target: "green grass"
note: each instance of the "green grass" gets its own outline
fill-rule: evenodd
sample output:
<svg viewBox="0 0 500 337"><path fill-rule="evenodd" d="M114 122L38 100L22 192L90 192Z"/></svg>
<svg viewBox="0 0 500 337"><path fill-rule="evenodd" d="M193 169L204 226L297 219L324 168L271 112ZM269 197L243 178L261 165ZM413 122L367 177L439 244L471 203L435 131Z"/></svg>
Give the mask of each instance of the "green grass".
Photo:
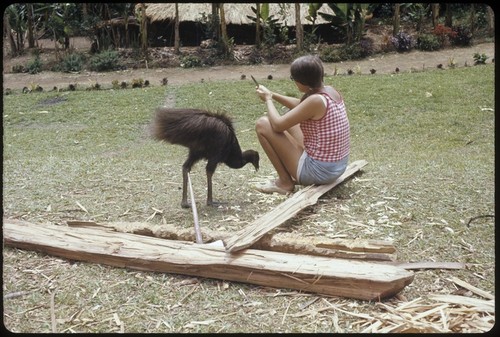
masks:
<svg viewBox="0 0 500 337"><path fill-rule="evenodd" d="M455 261L469 263L465 270L429 270L417 272L415 281L402 292L410 300L429 293L452 293L456 287L445 278L455 276L494 294L495 277L494 222L491 218L479 219L466 227L469 218L483 214L494 214L494 134L495 112L484 108L494 108L494 64L457 69L392 75L327 77L325 83L334 85L342 94L347 104L352 136L351 161L365 159L370 163L361 174L323 196L316 205L308 208L282 226L278 230L321 236L344 235L349 238L393 239L401 261ZM254 134L254 122L265 110L248 81L223 81L138 89L4 95L3 126L3 216L38 222L63 223L68 220L123 221L148 221L153 224L170 223L186 227L192 226L191 212L180 208L181 166L187 154L185 148L155 142L148 137L147 128L155 109L168 101L178 107L195 107L228 112L233 118L242 149L255 149L263 153ZM186 276L132 271L63 260L36 253L4 248L4 293L30 291L27 295L4 301L4 323L9 330L19 332L50 332L50 292L55 292L55 309L58 331L103 332L119 331L113 315L117 314L128 332L332 332L332 311L327 311L316 316L292 317L310 297L297 293L281 297L276 289L204 279L183 286ZM194 167L192 176L202 227L234 232L282 202L284 197L262 195L250 188L253 183L274 175L270 162L262 155L261 170L256 172L249 166L236 171L220 165L214 176L214 198L228 203L226 207L216 209L204 206L206 181L203 162ZM361 313L380 311L371 303L330 297L329 301ZM262 82L273 91L297 94L292 82L272 80ZM338 312L340 328L347 332L360 331L352 317ZM43 103L56 98L60 101L54 104ZM321 300L309 308L321 308ZM152 218L155 209L163 211Z"/></svg>

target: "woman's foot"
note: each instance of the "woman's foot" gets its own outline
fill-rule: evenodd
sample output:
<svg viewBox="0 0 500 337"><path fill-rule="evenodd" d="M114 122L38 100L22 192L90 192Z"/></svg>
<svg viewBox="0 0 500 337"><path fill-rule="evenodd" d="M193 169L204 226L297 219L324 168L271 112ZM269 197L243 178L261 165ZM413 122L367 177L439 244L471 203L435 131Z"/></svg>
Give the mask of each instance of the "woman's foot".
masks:
<svg viewBox="0 0 500 337"><path fill-rule="evenodd" d="M265 184L256 186L255 188L260 192L268 194L277 193L284 195L286 195L292 193L294 189L294 186L290 187L292 188L287 188L279 186L279 181L270 181Z"/></svg>

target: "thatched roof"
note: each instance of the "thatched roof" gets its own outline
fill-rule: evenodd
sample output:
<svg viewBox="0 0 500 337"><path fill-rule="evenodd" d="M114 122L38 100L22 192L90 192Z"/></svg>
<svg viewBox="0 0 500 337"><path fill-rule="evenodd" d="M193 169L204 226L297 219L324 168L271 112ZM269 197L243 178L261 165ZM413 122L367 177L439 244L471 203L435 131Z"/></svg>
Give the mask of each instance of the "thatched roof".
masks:
<svg viewBox="0 0 500 337"><path fill-rule="evenodd" d="M255 7L255 3L224 3L225 18L227 24L254 24L247 16L256 17L251 7ZM178 3L179 17L180 21L199 21L202 17L202 13L208 15L212 13L212 3ZM169 20L175 19L175 3L147 3L146 14L151 22ZM295 26L295 11L293 3L289 3L281 4L281 6L285 6L284 15L279 12L283 10L278 3L269 3L269 9L270 15L273 15L282 24L289 26ZM301 20L302 24L311 24L311 21L307 20L308 12L308 4L304 3L301 6ZM333 14L330 8L324 3L319 11L326 13ZM327 23L319 14L315 24Z"/></svg>

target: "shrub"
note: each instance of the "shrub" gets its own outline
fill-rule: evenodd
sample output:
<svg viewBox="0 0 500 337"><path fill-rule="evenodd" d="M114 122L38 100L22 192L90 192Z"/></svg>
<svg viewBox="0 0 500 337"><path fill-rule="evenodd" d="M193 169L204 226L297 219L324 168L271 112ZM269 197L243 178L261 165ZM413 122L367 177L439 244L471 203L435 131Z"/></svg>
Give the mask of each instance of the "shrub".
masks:
<svg viewBox="0 0 500 337"><path fill-rule="evenodd" d="M189 55L182 57L180 60L180 66L184 68L201 67L202 65L201 59L198 56L194 55Z"/></svg>
<svg viewBox="0 0 500 337"><path fill-rule="evenodd" d="M42 63L39 56L37 54L34 59L28 63L26 68L30 74L36 74L40 72L42 68Z"/></svg>
<svg viewBox="0 0 500 337"><path fill-rule="evenodd" d="M131 83L132 88L139 88L143 87L144 83L144 80L141 78L134 78L132 81L132 85Z"/></svg>
<svg viewBox="0 0 500 337"><path fill-rule="evenodd" d="M363 50L359 42L349 45L343 45L340 49L340 56L342 60L354 60L363 58Z"/></svg>
<svg viewBox="0 0 500 337"><path fill-rule="evenodd" d="M325 47L321 48L320 53L320 57L323 61L324 62L338 62L342 61L339 48L334 48L336 47L328 45Z"/></svg>
<svg viewBox="0 0 500 337"><path fill-rule="evenodd" d="M428 51L432 51L439 50L442 46L440 41L437 36L436 36L432 34L422 34L418 36L416 46L419 50Z"/></svg>
<svg viewBox="0 0 500 337"><path fill-rule="evenodd" d="M444 25L439 24L432 30L432 34L436 36L439 40L442 46L446 45L447 42L450 41L455 37L456 33L449 27L444 26Z"/></svg>
<svg viewBox="0 0 500 337"><path fill-rule="evenodd" d="M415 44L415 42L411 35L408 34L403 32L400 32L394 36L391 37L391 41L397 51L402 52L408 51L412 50Z"/></svg>
<svg viewBox="0 0 500 337"><path fill-rule="evenodd" d="M63 58L60 69L64 72L78 72L82 70L84 60L82 55L77 53L72 53Z"/></svg>
<svg viewBox="0 0 500 337"><path fill-rule="evenodd" d="M92 57L90 61L90 70L97 71L108 71L115 70L120 68L119 63L119 59L117 51L113 51L107 50L109 51L104 51Z"/></svg>
<svg viewBox="0 0 500 337"><path fill-rule="evenodd" d="M463 25L459 25L452 28L455 34L451 39L452 44L458 46L470 46L472 43L472 38L473 36L471 31L469 27Z"/></svg>
<svg viewBox="0 0 500 337"><path fill-rule="evenodd" d="M367 57L373 55L375 51L373 40L374 39L368 38L363 38L358 42L361 52L362 57Z"/></svg>
<svg viewBox="0 0 500 337"><path fill-rule="evenodd" d="M12 72L15 73L22 73L27 71L23 65L21 65L17 64L19 65L14 65L12 68Z"/></svg>
<svg viewBox="0 0 500 337"><path fill-rule="evenodd" d="M486 64L486 59L487 61L488 57L487 55L483 53L483 54L476 53L473 55L474 63L475 65L482 64Z"/></svg>

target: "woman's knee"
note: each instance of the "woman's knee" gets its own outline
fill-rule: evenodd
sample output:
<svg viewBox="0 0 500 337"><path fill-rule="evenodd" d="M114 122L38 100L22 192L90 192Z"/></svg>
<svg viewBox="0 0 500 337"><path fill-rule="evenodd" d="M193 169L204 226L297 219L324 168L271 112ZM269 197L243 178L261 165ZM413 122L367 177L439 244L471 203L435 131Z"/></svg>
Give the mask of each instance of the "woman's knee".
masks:
<svg viewBox="0 0 500 337"><path fill-rule="evenodd" d="M257 121L255 127L257 133L261 134L265 134L269 132L272 128L270 124L269 120L267 116L261 116Z"/></svg>

